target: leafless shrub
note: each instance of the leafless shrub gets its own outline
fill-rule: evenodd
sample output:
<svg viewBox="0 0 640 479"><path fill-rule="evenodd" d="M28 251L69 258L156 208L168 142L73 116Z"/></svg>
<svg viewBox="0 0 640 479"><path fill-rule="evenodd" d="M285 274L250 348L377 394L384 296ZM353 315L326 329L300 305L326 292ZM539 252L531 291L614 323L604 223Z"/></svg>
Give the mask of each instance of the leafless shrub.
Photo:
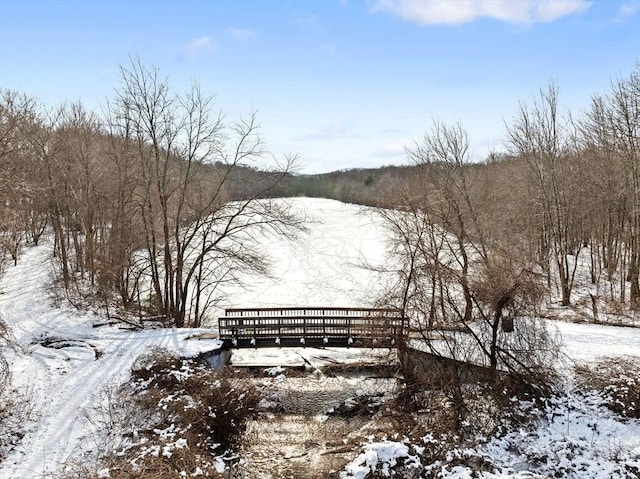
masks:
<svg viewBox="0 0 640 479"><path fill-rule="evenodd" d="M4 349L11 344L10 332L5 322L0 318L0 430L6 433L0 435L0 459L2 458L4 449L12 442L17 434L21 430L20 425L24 416L22 409L29 402L19 396L17 392L11 388L11 377L9 365L2 353Z"/></svg>
<svg viewBox="0 0 640 479"><path fill-rule="evenodd" d="M5 391L9 388L10 382L10 372L9 365L4 357L0 352L0 398L4 397Z"/></svg>
<svg viewBox="0 0 640 479"><path fill-rule="evenodd" d="M0 389L0 464L7 453L13 449L20 441L25 433L24 426L26 421L32 413L33 404L28 395L20 392L10 387L8 383L4 385L4 389Z"/></svg>
<svg viewBox="0 0 640 479"><path fill-rule="evenodd" d="M640 418L640 359L629 357L625 358L611 358L603 359L593 366L583 365L575 367L579 385L585 388L597 391L604 399L608 408L624 417Z"/></svg>
<svg viewBox="0 0 640 479"><path fill-rule="evenodd" d="M99 477L99 470L108 469L110 478L168 478L188 476L221 477L215 457L237 447L237 440L244 429L246 420L254 414L259 396L250 381L227 369L215 370L204 364L178 358L159 348L139 358L133 365L131 380L106 399L99 412L100 420L94 420L98 428L107 426L112 433L111 443L99 466L75 468L73 474L81 474L76 477Z"/></svg>
<svg viewBox="0 0 640 479"><path fill-rule="evenodd" d="M412 383L405 383L404 387L396 396L390 406L391 414L397 418L397 430L402 430L415 441L428 434L438 437L448 437L450 443L457 446L463 444L468 439L473 441L480 435L486 437L511 430L515 426L527 426L537 417L531 412L543 409L549 398L547 394L542 394L537 382L522 381L515 375L501 374L491 381L473 380L474 375L463 380L460 377L474 373L467 371L463 372L441 365L433 368L419 380Z"/></svg>
<svg viewBox="0 0 640 479"><path fill-rule="evenodd" d="M4 396L5 391L7 388L9 383L10 373L8 364L3 356L0 356L0 398Z"/></svg>
<svg viewBox="0 0 640 479"><path fill-rule="evenodd" d="M194 477L204 477L216 479L223 479L223 475L216 471L215 464L194 454L189 449L183 448L173 453L171 458L162 457L158 455L145 457L143 465L140 460L134 464L121 460L108 461L99 469L80 464L70 468L62 477L66 479L100 479L106 477L113 479L181 479L188 476L179 473L187 471L193 471L190 475Z"/></svg>
<svg viewBox="0 0 640 479"><path fill-rule="evenodd" d="M157 430L169 427L183 428L199 442L206 443L212 449L219 449L223 451L232 446L235 438L242 432L244 421L254 413L258 399L257 393L251 382L234 371L227 369L213 370L208 366L156 353L152 367L147 366L148 357L136 363L132 372L131 393L140 407L158 416L153 425Z"/></svg>
<svg viewBox="0 0 640 479"><path fill-rule="evenodd" d="M554 389L556 375L554 368L558 348L554 337L538 317L537 310L545 291L544 278L535 258L503 237L485 211L482 192L485 188L469 161L469 140L461 125L448 126L436 120L421 142L406 152L416 168L416 182L407 184L407 191L400 197L397 209L381 211L391 238L391 252L400 266L396 283L390 287L384 302L400 309L411 319L412 333L399 349L405 380L428 389L437 389L445 396L454 416L454 429L462 431L474 406L469 401L468 389L473 386L483 391L485 403L497 408L520 389L528 394L535 390L542 397ZM501 383L509 376L509 389ZM412 360L423 353L428 357Z"/></svg>
<svg viewBox="0 0 640 479"><path fill-rule="evenodd" d="M177 357L162 348L153 348L148 352L138 357L133 364L131 372L131 378L133 383L150 380L155 388L165 389L179 383L178 379L176 375L167 375L166 371L175 371L180 369L182 365L182 361Z"/></svg>

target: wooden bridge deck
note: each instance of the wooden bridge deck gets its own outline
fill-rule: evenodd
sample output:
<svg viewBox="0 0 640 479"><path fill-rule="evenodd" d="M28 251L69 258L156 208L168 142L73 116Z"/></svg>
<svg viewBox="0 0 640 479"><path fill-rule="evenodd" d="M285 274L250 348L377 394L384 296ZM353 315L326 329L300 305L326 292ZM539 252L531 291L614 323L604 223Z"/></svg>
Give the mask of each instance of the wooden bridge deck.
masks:
<svg viewBox="0 0 640 479"><path fill-rule="evenodd" d="M226 309L225 316L218 318L219 336L232 348L297 347L342 347L387 348L394 347L400 337L406 332L407 321L399 310L387 308L344 308L322 307L297 307L293 308L280 308Z"/></svg>

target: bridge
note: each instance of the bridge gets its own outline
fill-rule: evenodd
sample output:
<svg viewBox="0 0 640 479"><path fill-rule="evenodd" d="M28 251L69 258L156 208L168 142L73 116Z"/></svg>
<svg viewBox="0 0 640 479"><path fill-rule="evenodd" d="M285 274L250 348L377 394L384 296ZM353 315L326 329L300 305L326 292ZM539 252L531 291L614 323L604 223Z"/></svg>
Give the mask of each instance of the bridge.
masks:
<svg viewBox="0 0 640 479"><path fill-rule="evenodd" d="M391 308L347 308L325 307L286 307L284 308L233 308L225 310L225 315L218 318L219 336L231 348L300 347L333 347L388 348L394 347L407 331L408 322L400 310Z"/></svg>

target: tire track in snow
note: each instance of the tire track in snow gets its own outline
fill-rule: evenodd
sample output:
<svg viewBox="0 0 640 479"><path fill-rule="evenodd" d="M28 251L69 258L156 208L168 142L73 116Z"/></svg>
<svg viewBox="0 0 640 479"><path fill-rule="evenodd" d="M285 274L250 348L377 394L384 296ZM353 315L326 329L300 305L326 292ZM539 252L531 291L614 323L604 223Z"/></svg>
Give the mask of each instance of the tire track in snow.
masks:
<svg viewBox="0 0 640 479"><path fill-rule="evenodd" d="M119 384L128 377L131 366L138 355L155 345L161 346L173 342L173 335L169 334L145 336L137 333L124 332L105 338L92 340L94 344L111 346L98 360L78 361L70 366L83 372L60 373L50 371L56 366L56 360L40 362L41 376L50 381L48 390L39 390L41 397L36 398L39 418L35 430L30 432L24 439L19 450L5 461L0 478L29 479L49 472L53 472L70 457L95 446L87 435L86 414L91 414L106 386ZM57 360L65 361L61 354ZM42 358L34 358L38 361Z"/></svg>
<svg viewBox="0 0 640 479"><path fill-rule="evenodd" d="M11 354L12 367L20 378L29 377L27 383L15 385L32 395L34 414L26 423L26 434L18 445L0 465L0 479L30 479L54 472L70 458L96 446L91 439L85 414L91 414L106 386L119 384L128 378L134 359L153 346L175 347L178 342L175 330L150 330L139 332L124 331L108 327L99 330L92 328L88 321L90 317L71 309L55 308L45 290L50 278L43 266L48 261L49 247L28 248L18 266L9 268L0 282L0 312L13 331L15 339L23 351ZM62 349L46 348L34 341L43 334L86 343L99 350L101 354L97 360L90 354L73 355Z"/></svg>
<svg viewBox="0 0 640 479"><path fill-rule="evenodd" d="M8 471L10 477L17 479L27 479L54 471L72 455L85 447L89 449L92 444L82 444L86 430L84 413L89 413L99 398L105 386L111 384L113 379L128 368L133 359L129 351L134 352L135 340L129 339L121 342L118 348L104 355L100 359L93 361L84 361L71 367L82 368L81 374L61 374L54 378L50 388L52 396L38 398L41 408L39 412L41 418L36 428L22 444L20 457L15 458L12 470Z"/></svg>

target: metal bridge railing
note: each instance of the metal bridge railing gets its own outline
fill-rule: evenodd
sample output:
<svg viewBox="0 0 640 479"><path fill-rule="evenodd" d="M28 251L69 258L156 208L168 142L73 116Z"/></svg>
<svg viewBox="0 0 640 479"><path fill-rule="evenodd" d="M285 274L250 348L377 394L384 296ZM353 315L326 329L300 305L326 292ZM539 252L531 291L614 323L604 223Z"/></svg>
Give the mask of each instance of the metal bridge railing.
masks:
<svg viewBox="0 0 640 479"><path fill-rule="evenodd" d="M395 346L400 336L404 335L407 329L407 322L399 310L388 308L347 308L325 307L290 307L286 308L237 308L227 309L224 316L218 319L220 338L226 341L231 347L244 348L299 346L328 347L375 347L386 348Z"/></svg>

